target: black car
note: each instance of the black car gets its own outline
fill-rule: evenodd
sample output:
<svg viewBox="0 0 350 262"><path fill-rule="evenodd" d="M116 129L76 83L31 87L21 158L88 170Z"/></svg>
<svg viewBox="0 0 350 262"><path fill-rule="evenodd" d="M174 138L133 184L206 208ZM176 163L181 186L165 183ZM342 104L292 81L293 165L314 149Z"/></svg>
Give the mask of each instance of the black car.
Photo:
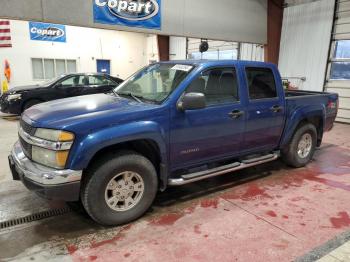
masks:
<svg viewBox="0 0 350 262"><path fill-rule="evenodd" d="M0 111L5 115L20 115L25 110L36 104L57 99L99 93L105 93L109 92L121 83L124 80L105 74L85 74L80 73L74 74L63 75L40 85L16 87L11 89L6 93L3 94L0 99Z"/></svg>

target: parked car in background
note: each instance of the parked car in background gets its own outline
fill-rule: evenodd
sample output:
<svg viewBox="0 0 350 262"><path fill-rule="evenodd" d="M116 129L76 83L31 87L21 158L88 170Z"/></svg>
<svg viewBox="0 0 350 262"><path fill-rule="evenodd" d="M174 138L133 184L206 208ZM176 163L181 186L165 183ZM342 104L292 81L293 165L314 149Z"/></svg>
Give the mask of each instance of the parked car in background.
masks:
<svg viewBox="0 0 350 262"><path fill-rule="evenodd" d="M151 205L158 191L163 191L169 186L178 186L272 161L280 157L290 166L303 167L311 161L316 148L321 145L324 132L331 130L338 111L338 94L302 91L284 91L277 66L267 63L239 61L174 61L153 64L140 71L117 87L113 93L65 99L36 106L23 112L19 129L19 141L14 145L9 161L14 180L21 180L30 189L47 198L69 201L81 201L87 212L95 221L105 225L116 225L129 222L141 216Z"/></svg>
<svg viewBox="0 0 350 262"><path fill-rule="evenodd" d="M92 73L79 73L73 74L62 75L45 83L38 85L16 87L11 89L6 93L3 94L0 99L0 111L6 115L20 115L25 110L35 105L40 103L63 98L109 92L119 85L123 80L106 74Z"/></svg>

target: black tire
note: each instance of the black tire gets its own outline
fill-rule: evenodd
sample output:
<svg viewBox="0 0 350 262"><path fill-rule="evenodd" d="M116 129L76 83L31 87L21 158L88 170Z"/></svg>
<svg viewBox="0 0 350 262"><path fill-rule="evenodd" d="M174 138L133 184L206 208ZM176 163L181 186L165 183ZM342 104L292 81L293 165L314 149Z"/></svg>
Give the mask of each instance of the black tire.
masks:
<svg viewBox="0 0 350 262"><path fill-rule="evenodd" d="M42 101L34 99L27 101L24 103L22 112L23 112L33 106L38 104L42 103Z"/></svg>
<svg viewBox="0 0 350 262"><path fill-rule="evenodd" d="M310 162L314 154L317 142L317 131L314 125L312 124L305 124L300 126L299 126L293 136L292 139L287 147L283 150L282 151L282 158L285 163L293 167L300 168L298 167L303 167ZM307 134L311 135L311 142L312 142L310 151L305 157L301 157L298 153L298 146L300 141L305 134Z"/></svg>
<svg viewBox="0 0 350 262"><path fill-rule="evenodd" d="M81 194L81 200L84 207L87 212L93 220L100 224L108 226L125 224L138 218L146 212L152 204L158 189L158 179L156 171L152 163L145 157L135 152L129 151L106 156L98 161L88 172L83 180ZM144 191L138 203L130 209L125 211L117 211L108 206L105 197L106 188L110 182L116 175L127 171L137 173L142 178L144 185Z"/></svg>

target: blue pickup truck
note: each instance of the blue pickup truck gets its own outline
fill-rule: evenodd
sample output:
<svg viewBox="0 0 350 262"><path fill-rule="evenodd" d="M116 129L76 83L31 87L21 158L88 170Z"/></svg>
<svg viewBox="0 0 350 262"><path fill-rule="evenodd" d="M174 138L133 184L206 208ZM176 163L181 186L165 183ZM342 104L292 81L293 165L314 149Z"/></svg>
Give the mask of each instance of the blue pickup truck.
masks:
<svg viewBox="0 0 350 262"><path fill-rule="evenodd" d="M118 225L137 219L150 207L158 191L163 191L169 186L178 186L268 162L281 157L289 166L304 167L312 158L316 147L320 146L324 132L332 129L338 108L338 95L328 93L284 90L280 75L275 65L267 63L240 61L173 61L152 64L137 72L110 93L63 99L40 104L25 111L20 119L19 140L14 146L9 161L14 180L21 180L28 188L49 199L59 199L67 201L81 201L88 214L97 222L106 225Z"/></svg>

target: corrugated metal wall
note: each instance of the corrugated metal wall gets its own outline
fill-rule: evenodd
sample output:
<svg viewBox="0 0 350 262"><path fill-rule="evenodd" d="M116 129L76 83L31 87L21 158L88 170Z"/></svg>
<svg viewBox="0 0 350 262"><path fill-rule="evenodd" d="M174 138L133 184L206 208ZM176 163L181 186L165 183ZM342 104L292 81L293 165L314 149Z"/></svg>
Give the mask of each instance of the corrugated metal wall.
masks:
<svg viewBox="0 0 350 262"><path fill-rule="evenodd" d="M350 80L334 80L330 79L330 70L332 61L350 62L350 59L336 59L334 54L335 50L335 45L337 40L350 40L350 1L343 0L341 1L337 0L336 9L336 17L334 25L332 42L330 55L328 63L328 70L327 75L326 90L330 92L334 92L338 93L340 97L340 101L337 121L343 122L350 123Z"/></svg>
<svg viewBox="0 0 350 262"><path fill-rule="evenodd" d="M279 60L279 68L283 77L289 78L292 77L301 78L306 77L306 82L300 81L299 88L304 90L323 91L324 85L324 76L327 63L327 59L332 28L334 8L334 0L322 0L298 5L285 8L284 13Z"/></svg>

